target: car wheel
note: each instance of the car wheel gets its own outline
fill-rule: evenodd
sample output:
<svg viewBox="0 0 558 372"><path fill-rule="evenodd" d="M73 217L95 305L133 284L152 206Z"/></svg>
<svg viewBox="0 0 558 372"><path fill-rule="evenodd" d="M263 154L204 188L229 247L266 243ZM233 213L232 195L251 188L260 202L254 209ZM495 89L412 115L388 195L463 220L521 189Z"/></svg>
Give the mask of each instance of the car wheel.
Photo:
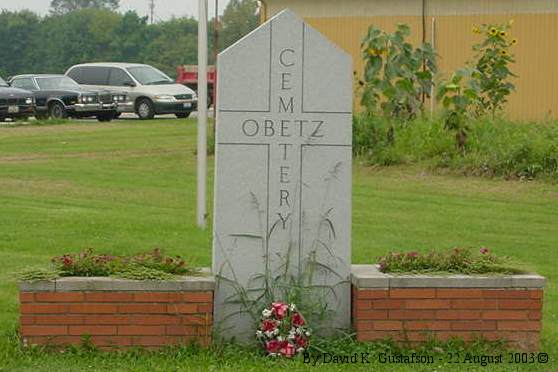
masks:
<svg viewBox="0 0 558 372"><path fill-rule="evenodd" d="M118 112L113 115L113 119L117 119L120 118L120 117L122 113L120 112Z"/></svg>
<svg viewBox="0 0 558 372"><path fill-rule="evenodd" d="M139 117L139 118L143 120L148 119L153 119L155 112L153 104L150 99L140 99L137 104L136 107L136 113Z"/></svg>
<svg viewBox="0 0 558 372"><path fill-rule="evenodd" d="M177 118L182 119L188 118L190 116L191 112L188 112L184 113L177 113L175 114Z"/></svg>
<svg viewBox="0 0 558 372"><path fill-rule="evenodd" d="M68 117L68 115L64 106L59 102L54 102L50 104L49 109L49 115L51 118L58 119L64 119Z"/></svg>
<svg viewBox="0 0 558 372"><path fill-rule="evenodd" d="M4 117L0 117L0 122L4 122L6 118Z"/></svg>

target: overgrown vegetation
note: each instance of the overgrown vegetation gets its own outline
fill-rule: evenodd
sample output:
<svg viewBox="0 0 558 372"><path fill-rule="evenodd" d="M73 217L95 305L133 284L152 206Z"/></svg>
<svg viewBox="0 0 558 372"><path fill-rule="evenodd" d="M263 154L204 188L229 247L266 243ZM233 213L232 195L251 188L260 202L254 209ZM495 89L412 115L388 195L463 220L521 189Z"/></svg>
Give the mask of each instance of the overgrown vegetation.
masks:
<svg viewBox="0 0 558 372"><path fill-rule="evenodd" d="M78 253L52 257L52 269L33 269L25 271L18 275L21 280L33 281L54 279L58 277L105 277L110 276L122 278L141 280L160 280L169 279L177 275L190 275L198 273L198 270L188 265L185 260L178 256L173 257L167 256L159 249L155 249L151 252L126 256L118 256L103 254L97 254L90 249Z"/></svg>
<svg viewBox="0 0 558 372"><path fill-rule="evenodd" d="M509 179L558 178L558 122L532 123L523 123L506 120L501 115L511 93L516 88L511 79L516 77L510 69L515 60L511 49L518 41L509 35L513 21L503 24L485 24L473 28L473 32L483 39L473 46L474 58L466 66L454 72L449 79L438 81L437 97L443 108L441 112L428 120L423 113L424 98L429 96L435 83L436 65L436 53L427 43L415 48L404 40L411 34L408 26L400 25L395 33L387 34L372 25L362 44L365 63L364 79L361 83L363 112L355 117L353 142L355 155L363 158L366 163L382 166L421 163L431 168L448 169L467 175L500 176Z"/></svg>
<svg viewBox="0 0 558 372"><path fill-rule="evenodd" d="M432 170L446 170L465 175L527 180L538 178L553 180L558 180L558 122L554 121L538 123L515 122L497 118L493 120L489 118L475 120L468 124L468 139L465 152L460 151L455 145L455 134L446 129L446 123L443 117L432 119L420 118L412 121L394 125L387 118L360 116L354 117L353 140L355 154L367 164L385 166L418 164ZM390 141L389 132L393 132L394 142Z"/></svg>
<svg viewBox="0 0 558 372"><path fill-rule="evenodd" d="M451 250L437 251L432 251L426 254L415 251L403 253L401 252L391 252L384 256L378 257L379 269L385 273L442 273L465 274L520 274L525 272L515 267L509 258L495 256L488 248L482 247L477 253L470 249L464 249L456 248Z"/></svg>

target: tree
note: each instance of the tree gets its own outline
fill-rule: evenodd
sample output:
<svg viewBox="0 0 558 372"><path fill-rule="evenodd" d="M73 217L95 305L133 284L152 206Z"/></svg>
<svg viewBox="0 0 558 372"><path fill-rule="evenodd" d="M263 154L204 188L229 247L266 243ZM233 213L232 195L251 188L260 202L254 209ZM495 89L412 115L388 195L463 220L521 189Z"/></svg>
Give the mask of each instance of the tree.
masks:
<svg viewBox="0 0 558 372"><path fill-rule="evenodd" d="M197 22L194 18L174 18L168 21L150 25L148 34L149 44L142 48L142 59L144 63L147 63L155 66L171 76L176 76L176 66L183 64L195 64L197 59Z"/></svg>
<svg viewBox="0 0 558 372"><path fill-rule="evenodd" d="M222 29L222 45L225 49L253 30L259 25L258 4L256 0L231 0L225 9L222 17L222 21L221 25Z"/></svg>
<svg viewBox="0 0 558 372"><path fill-rule="evenodd" d="M148 37L148 30L149 26L147 21L148 17L146 16L139 16L135 11L128 11L122 16L118 25L114 33L110 47L114 52L113 56L113 61L139 62L143 62L142 56L149 42Z"/></svg>
<svg viewBox="0 0 558 372"><path fill-rule="evenodd" d="M41 37L40 26L41 28L41 20L39 16L27 10L16 12L11 12L4 10L0 12L0 74L5 78L16 73L20 73L31 72L42 63L42 59L40 55L41 47L40 41Z"/></svg>
<svg viewBox="0 0 558 372"><path fill-rule="evenodd" d="M37 72L64 73L68 67L78 63L102 61L112 61L118 57L118 47L112 44L122 18L120 14L107 10L83 9L63 15L53 15L45 17L42 23L42 44L41 48L43 55L42 68Z"/></svg>
<svg viewBox="0 0 558 372"><path fill-rule="evenodd" d="M51 0L51 12L58 15L82 9L105 9L115 11L119 8L119 4L120 0Z"/></svg>

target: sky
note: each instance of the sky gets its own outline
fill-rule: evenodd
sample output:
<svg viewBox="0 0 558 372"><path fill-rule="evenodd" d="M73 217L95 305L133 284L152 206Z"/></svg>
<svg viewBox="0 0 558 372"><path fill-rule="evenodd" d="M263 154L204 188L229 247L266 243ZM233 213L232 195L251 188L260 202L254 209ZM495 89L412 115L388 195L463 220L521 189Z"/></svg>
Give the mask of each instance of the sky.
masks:
<svg viewBox="0 0 558 372"><path fill-rule="evenodd" d="M185 16L189 16L198 17L198 4L199 0L155 0L155 20L166 20L174 16L178 17ZM41 14L46 14L48 13L51 0L0 0L0 9L15 10L28 9ZM148 0L120 0L120 11L134 10L140 15L148 15ZM215 0L208 0L208 9L209 17L212 18L215 7ZM229 0L218 0L219 4L219 11L221 14Z"/></svg>

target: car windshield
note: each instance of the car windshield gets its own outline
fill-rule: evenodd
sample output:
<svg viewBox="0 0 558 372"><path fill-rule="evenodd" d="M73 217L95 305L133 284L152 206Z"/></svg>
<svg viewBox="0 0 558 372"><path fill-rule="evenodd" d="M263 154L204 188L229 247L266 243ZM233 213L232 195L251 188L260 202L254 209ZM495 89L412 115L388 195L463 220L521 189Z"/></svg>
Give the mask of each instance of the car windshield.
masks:
<svg viewBox="0 0 558 372"><path fill-rule="evenodd" d="M0 76L0 86L3 87L7 87L8 85Z"/></svg>
<svg viewBox="0 0 558 372"><path fill-rule="evenodd" d="M175 83L169 77L162 72L150 66L139 66L137 67L131 67L127 69L131 74L140 84L145 85L172 84Z"/></svg>
<svg viewBox="0 0 558 372"><path fill-rule="evenodd" d="M79 85L75 81L68 77L64 76L58 77L42 77L36 79L40 89L45 90L54 90L61 89L59 90L70 89L79 89Z"/></svg>

